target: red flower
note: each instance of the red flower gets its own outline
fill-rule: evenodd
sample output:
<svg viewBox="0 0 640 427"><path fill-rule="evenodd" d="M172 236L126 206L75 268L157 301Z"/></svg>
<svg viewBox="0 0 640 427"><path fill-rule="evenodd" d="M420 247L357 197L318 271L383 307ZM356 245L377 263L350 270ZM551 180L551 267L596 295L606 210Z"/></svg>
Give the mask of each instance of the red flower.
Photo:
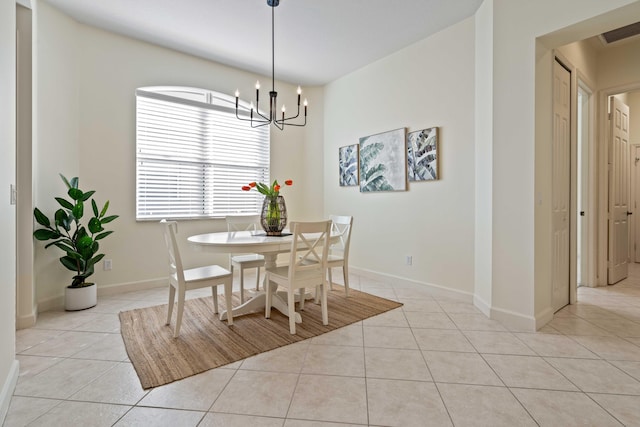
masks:
<svg viewBox="0 0 640 427"><path fill-rule="evenodd" d="M279 196L279 192L282 186L275 179L271 185L260 182L252 182L242 187L242 191L249 191L252 189L256 189L260 193L268 197L275 197ZM285 181L285 185L290 186L293 184L293 180L289 179Z"/></svg>

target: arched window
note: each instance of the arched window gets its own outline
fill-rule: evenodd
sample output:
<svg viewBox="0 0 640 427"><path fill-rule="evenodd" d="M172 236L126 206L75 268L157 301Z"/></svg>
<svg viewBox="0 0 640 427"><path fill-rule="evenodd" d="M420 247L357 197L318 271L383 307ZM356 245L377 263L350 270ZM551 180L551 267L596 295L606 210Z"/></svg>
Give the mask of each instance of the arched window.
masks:
<svg viewBox="0 0 640 427"><path fill-rule="evenodd" d="M258 213L263 199L258 193L241 191L241 187L253 181L267 182L269 178L270 133L268 127L253 128L235 117L235 98L222 94L201 89L181 87L145 87L136 90L136 216L137 220L168 218L209 218L241 213Z"/></svg>

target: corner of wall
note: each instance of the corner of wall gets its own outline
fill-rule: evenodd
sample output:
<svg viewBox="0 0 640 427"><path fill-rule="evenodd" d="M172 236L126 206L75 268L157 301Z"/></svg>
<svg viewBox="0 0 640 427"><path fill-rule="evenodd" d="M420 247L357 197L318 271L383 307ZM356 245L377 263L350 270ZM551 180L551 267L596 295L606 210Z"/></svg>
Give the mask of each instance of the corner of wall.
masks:
<svg viewBox="0 0 640 427"><path fill-rule="evenodd" d="M9 374L6 379L0 392L0 424L4 425L4 421L6 417L14 390L17 383L18 378L19 374L19 362L15 359L12 364L10 369Z"/></svg>

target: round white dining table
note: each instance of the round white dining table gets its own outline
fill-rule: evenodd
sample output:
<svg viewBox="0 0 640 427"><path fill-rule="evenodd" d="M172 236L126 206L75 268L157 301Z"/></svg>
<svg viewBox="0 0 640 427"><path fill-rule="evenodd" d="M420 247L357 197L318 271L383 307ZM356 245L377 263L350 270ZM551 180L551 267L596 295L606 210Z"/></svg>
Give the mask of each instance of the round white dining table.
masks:
<svg viewBox="0 0 640 427"><path fill-rule="evenodd" d="M200 250L216 253L232 254L237 253L255 253L262 254L265 258L265 266L267 270L276 266L276 258L279 253L290 252L292 236L286 229L281 236L266 236L265 231L215 232L196 235L188 237L188 242L194 245ZM263 291L258 291L246 302L232 309L234 317L265 310L266 294L264 289L273 289L272 307L288 317L288 306L285 299L278 295L276 286L262 286ZM224 320L228 317L225 310L220 315L220 320ZM297 323L301 323L302 319L299 313L295 313Z"/></svg>

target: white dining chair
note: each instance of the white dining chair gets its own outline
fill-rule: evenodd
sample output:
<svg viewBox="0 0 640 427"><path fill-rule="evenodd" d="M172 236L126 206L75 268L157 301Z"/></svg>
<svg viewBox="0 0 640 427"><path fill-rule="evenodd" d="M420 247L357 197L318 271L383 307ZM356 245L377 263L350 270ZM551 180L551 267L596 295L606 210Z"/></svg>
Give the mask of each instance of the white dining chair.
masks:
<svg viewBox="0 0 640 427"><path fill-rule="evenodd" d="M265 290L266 294L265 317L270 318L273 295L269 286L281 286L287 289L287 299L290 333L296 334L295 315L295 290L300 288L300 310L304 309L305 288L315 288L320 294L320 301L322 313L322 321L324 325L328 325L327 290L327 262L329 238L331 229L331 221L323 221L319 222L291 222L289 227L293 235L289 255L289 265L266 270Z"/></svg>
<svg viewBox="0 0 640 427"><path fill-rule="evenodd" d="M331 237L333 242L330 247L327 262L327 268L329 280L329 287L333 290L332 276L331 274L332 268L342 267L345 291L347 298L349 294L349 285L348 262L349 251L351 232L353 220L353 216L346 216L330 215L330 219L332 223Z"/></svg>
<svg viewBox="0 0 640 427"><path fill-rule="evenodd" d="M240 289L241 303L244 303L244 270L249 269L256 268L256 291L259 290L260 270L265 264L264 256L259 254L251 253L245 254L229 255L229 263L232 274L237 267L240 272ZM230 215L225 217L228 231L230 233L241 231L257 231L260 226L260 215Z"/></svg>
<svg viewBox="0 0 640 427"><path fill-rule="evenodd" d="M211 287L214 306L214 314L218 314L218 300L217 287L223 284L227 314L228 325L233 325L232 304L232 272L218 265L211 265L184 270L177 242L177 222L164 220L160 221L164 226L165 241L169 256L169 299L166 325L170 325L175 299L177 291L177 314L174 335L176 339L179 335L184 308L185 296L187 290Z"/></svg>

